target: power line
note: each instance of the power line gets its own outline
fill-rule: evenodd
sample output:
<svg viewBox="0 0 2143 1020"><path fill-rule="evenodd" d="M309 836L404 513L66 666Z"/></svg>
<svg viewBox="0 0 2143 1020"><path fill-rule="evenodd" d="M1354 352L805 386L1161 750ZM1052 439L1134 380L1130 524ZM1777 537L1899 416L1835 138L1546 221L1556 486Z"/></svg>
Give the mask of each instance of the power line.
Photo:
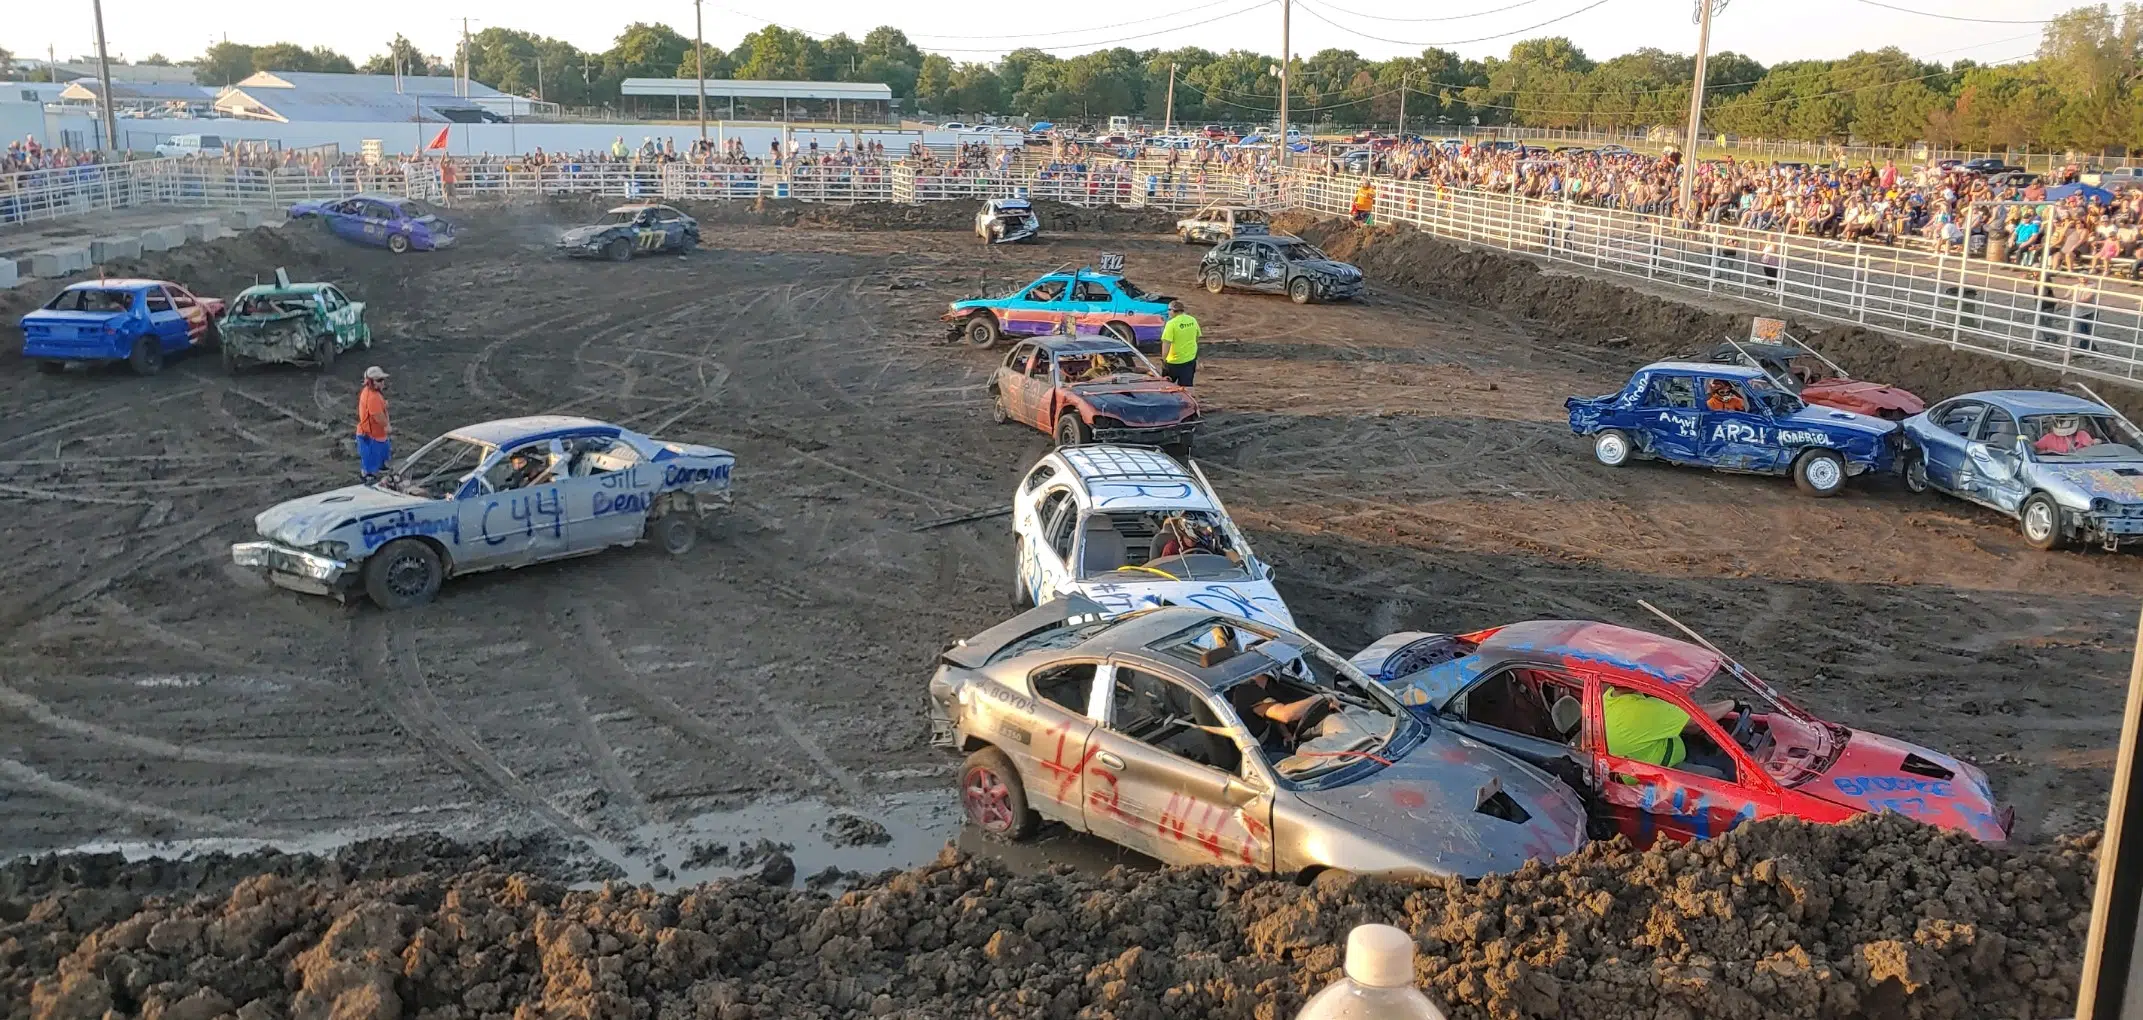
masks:
<svg viewBox="0 0 2143 1020"><path fill-rule="evenodd" d="M1352 16L1381 21L1417 23L1465 20L1512 10L1539 2L1541 0L1519 0L1519 2L1502 7L1465 14L1436 17L1426 17L1414 18L1385 16L1350 10L1329 4L1326 5L1334 11Z"/></svg>
<svg viewBox="0 0 2143 1020"><path fill-rule="evenodd" d="M2054 19L1996 19L1959 16L1919 10L1884 3L1879 0L1857 0L1861 3L1894 11L1926 17L1952 21L1991 24L2042 25L2051 23Z"/></svg>
<svg viewBox="0 0 2143 1020"><path fill-rule="evenodd" d="M1332 27L1346 33L1379 42L1414 47L1450 47L1500 39L1533 31L1581 15L1607 3L1612 0L1597 0L1576 10L1530 26L1502 33L1468 39L1437 42L1424 42L1394 39L1375 35L1342 25L1321 14L1306 0L1297 0L1304 8L1305 12Z"/></svg>
<svg viewBox="0 0 2143 1020"><path fill-rule="evenodd" d="M1211 24L1274 5L1281 0L1259 0L1259 2L1209 18L1115 39L1096 40L1050 46L1026 47L1014 47L1040 50L1044 52L1105 47L1127 42L1134 42ZM822 40L828 37L827 33L818 32L778 22L724 7L723 11L744 19L793 31ZM941 53L977 53L996 54L1006 52L1006 47L946 47L932 46L929 50Z"/></svg>
<svg viewBox="0 0 2143 1020"><path fill-rule="evenodd" d="M1234 0L1210 0L1195 6L1139 19L1091 28L1069 29L1031 33L993 33L974 35L958 35L919 33L909 35L910 39L933 39L956 40L1045 38L1110 31L1129 26L1165 19L1222 5Z"/></svg>

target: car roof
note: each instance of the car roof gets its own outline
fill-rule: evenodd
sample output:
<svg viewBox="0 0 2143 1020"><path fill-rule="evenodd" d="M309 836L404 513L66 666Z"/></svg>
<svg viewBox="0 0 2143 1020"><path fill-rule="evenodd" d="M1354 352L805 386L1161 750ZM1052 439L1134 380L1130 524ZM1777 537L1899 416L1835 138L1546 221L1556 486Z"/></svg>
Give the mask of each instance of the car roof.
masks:
<svg viewBox="0 0 2143 1020"><path fill-rule="evenodd" d="M1507 625L1487 634L1478 644L1476 654L1487 668L1508 661L1558 661L1574 666L1636 674L1673 687L1694 687L1710 677L1724 662L1720 655L1700 646L1644 631L1594 621L1538 620Z"/></svg>
<svg viewBox="0 0 2143 1020"><path fill-rule="evenodd" d="M596 431L614 435L621 431L617 426L590 418L556 415L536 415L496 420L464 427L446 433L452 437L493 446L502 446L551 434Z"/></svg>
<svg viewBox="0 0 2143 1020"><path fill-rule="evenodd" d="M382 193L360 193L349 196L345 199L361 199L375 201L398 206L402 205L409 201L406 197Z"/></svg>
<svg viewBox="0 0 2143 1020"><path fill-rule="evenodd" d="M1645 366L1640 372L1671 371L1739 379L1768 378L1768 373L1762 369L1743 365L1708 362L1674 361L1662 361Z"/></svg>
<svg viewBox="0 0 2143 1020"><path fill-rule="evenodd" d="M1736 348L1756 356L1788 361L1801 357L1808 356L1809 352L1792 345L1757 341L1737 340L1722 340L1714 349L1713 354L1718 355L1733 352Z"/></svg>
<svg viewBox="0 0 2143 1020"><path fill-rule="evenodd" d="M333 285L324 281L307 281L305 282L293 282L286 286L274 283L256 284L246 288L239 293L239 297L279 294L300 294L309 295Z"/></svg>
<svg viewBox="0 0 2143 1020"><path fill-rule="evenodd" d="M1299 243L1302 239L1294 235L1278 233L1267 233L1265 234L1254 234L1236 238L1236 241L1253 242Z"/></svg>
<svg viewBox="0 0 2143 1020"><path fill-rule="evenodd" d="M88 290L116 290L137 291L152 287L164 285L164 281L134 278L110 278L100 280L80 282L66 286L65 291Z"/></svg>
<svg viewBox="0 0 2143 1020"><path fill-rule="evenodd" d="M1062 448L1055 452L1079 482L1091 509L1100 511L1169 510L1218 510L1218 506L1193 472L1161 452L1143 447L1098 444Z"/></svg>
<svg viewBox="0 0 2143 1020"><path fill-rule="evenodd" d="M1133 348L1122 340L1105 335L1073 336L1044 335L1032 338L1041 348L1057 355L1117 352Z"/></svg>
<svg viewBox="0 0 2143 1020"><path fill-rule="evenodd" d="M623 205L607 210L609 214L624 212L633 212L645 209L661 209L669 207L662 203L643 202Z"/></svg>
<svg viewBox="0 0 2143 1020"><path fill-rule="evenodd" d="M1963 394L1953 399L1964 400L1975 400L1996 406L2017 416L2052 413L2101 414L2112 413L2104 405L2072 394L2054 391L2010 390L1993 390Z"/></svg>
<svg viewBox="0 0 2143 1020"><path fill-rule="evenodd" d="M1286 630L1258 624L1201 607L1169 605L1124 615L1117 623L1084 642L1079 648L1091 652L1137 653L1180 672L1209 691L1222 691L1271 662L1269 658L1240 652L1207 667L1152 648L1153 643L1186 630L1210 624L1223 624L1233 627L1255 627L1278 632L1280 640L1298 644L1302 639Z"/></svg>

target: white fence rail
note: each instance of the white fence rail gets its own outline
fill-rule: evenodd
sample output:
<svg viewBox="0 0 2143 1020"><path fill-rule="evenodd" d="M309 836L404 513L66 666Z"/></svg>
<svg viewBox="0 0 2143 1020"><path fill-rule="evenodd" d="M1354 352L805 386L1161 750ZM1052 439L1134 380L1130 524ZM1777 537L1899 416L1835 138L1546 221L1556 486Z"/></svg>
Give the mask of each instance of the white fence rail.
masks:
<svg viewBox="0 0 2143 1020"><path fill-rule="evenodd" d="M331 168L317 175L301 169L240 167L209 160L159 159L0 175L0 227L125 209L158 206L191 206L214 207L260 204L281 204L342 197L369 191L435 198L439 195L437 167L386 165L375 168Z"/></svg>

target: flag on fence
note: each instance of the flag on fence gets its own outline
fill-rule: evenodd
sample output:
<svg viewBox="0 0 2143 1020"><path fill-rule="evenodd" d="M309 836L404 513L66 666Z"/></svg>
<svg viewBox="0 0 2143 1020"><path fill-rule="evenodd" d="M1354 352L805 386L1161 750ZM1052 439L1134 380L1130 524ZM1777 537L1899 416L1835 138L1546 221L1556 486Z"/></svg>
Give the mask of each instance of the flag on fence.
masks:
<svg viewBox="0 0 2143 1020"><path fill-rule="evenodd" d="M426 147L426 151L437 150L445 150L448 146L449 127L443 127Z"/></svg>

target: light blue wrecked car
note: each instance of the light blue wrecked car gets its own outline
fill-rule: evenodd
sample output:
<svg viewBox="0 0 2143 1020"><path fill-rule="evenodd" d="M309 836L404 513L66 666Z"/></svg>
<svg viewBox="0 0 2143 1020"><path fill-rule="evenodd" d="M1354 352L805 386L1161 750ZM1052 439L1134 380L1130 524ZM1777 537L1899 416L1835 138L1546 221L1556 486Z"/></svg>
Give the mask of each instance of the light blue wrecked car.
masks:
<svg viewBox="0 0 2143 1020"><path fill-rule="evenodd" d="M2017 519L2026 542L2042 551L2071 543L2093 543L2109 549L2143 541L2143 439L2119 413L2099 402L2060 392L2004 390L1969 393L1943 402L1902 423L1907 445L1904 463L1905 485L1914 492L1933 490L1983 505Z"/></svg>
<svg viewBox="0 0 2143 1020"><path fill-rule="evenodd" d="M278 504L254 519L261 540L233 545L235 564L261 571L275 584L298 591L346 598L360 589L383 608L404 608L430 601L447 577L538 563L654 539L674 555L691 549L704 516L728 505L735 455L722 449L659 440L590 418L535 416L499 420L455 430L425 445L375 484L354 485Z"/></svg>

